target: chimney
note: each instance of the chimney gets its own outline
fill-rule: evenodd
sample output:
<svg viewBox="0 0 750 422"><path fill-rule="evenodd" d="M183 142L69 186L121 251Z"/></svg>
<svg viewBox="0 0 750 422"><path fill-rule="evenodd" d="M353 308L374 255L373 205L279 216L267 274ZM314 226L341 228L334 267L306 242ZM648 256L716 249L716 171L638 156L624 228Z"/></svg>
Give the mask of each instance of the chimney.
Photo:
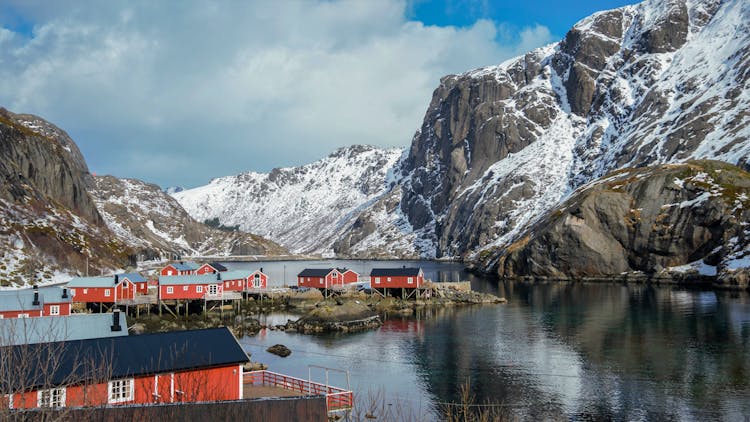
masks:
<svg viewBox="0 0 750 422"><path fill-rule="evenodd" d="M113 313L113 324L111 327L111 331L115 332L122 331L122 328L120 324L120 311L119 309L115 309Z"/></svg>
<svg viewBox="0 0 750 422"><path fill-rule="evenodd" d="M62 297L64 299L68 298L67 288L63 288Z"/></svg>
<svg viewBox="0 0 750 422"><path fill-rule="evenodd" d="M114 276L114 283L115 285L118 284L119 280L119 276L117 274L115 275Z"/></svg>
<svg viewBox="0 0 750 422"><path fill-rule="evenodd" d="M260 271L262 273L263 273L263 269L261 266Z"/></svg>
<svg viewBox="0 0 750 422"><path fill-rule="evenodd" d="M221 280L221 274L222 273L218 272L216 274L216 280Z"/></svg>
<svg viewBox="0 0 750 422"><path fill-rule="evenodd" d="M34 295L32 305L34 306L38 306L40 305L39 298L38 286L34 285L33 288Z"/></svg>

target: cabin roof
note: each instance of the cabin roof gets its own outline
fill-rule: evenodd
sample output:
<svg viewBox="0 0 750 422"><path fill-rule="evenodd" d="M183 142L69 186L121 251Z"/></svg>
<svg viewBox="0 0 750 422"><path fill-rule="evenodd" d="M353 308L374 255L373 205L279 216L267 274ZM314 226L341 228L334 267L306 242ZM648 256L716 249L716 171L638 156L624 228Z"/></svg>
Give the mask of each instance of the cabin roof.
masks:
<svg viewBox="0 0 750 422"><path fill-rule="evenodd" d="M120 313L120 324L122 330L113 332L112 327L114 323L113 313L103 313L101 314L76 314L65 316L51 316L28 318L14 318L0 319L0 346L7 346L88 339L122 336L128 336L126 313Z"/></svg>
<svg viewBox="0 0 750 422"><path fill-rule="evenodd" d="M130 281L134 283L139 282L146 282L147 280L139 273L134 272L132 273L124 273L118 274L119 278L122 279L126 278Z"/></svg>
<svg viewBox="0 0 750 422"><path fill-rule="evenodd" d="M298 274L298 277L324 277L336 269L333 268L307 268Z"/></svg>
<svg viewBox="0 0 750 422"><path fill-rule="evenodd" d="M43 287L38 289L40 305L33 305L34 289L30 288L0 291L0 312L22 310L40 310L45 303L70 303L72 300L72 294L69 293L67 298L63 298L63 288L55 286L53 287Z"/></svg>
<svg viewBox="0 0 750 422"><path fill-rule="evenodd" d="M179 271L192 271L196 270L200 267L197 263L190 261L187 261L183 262L178 262L169 264L166 266L171 266L178 270Z"/></svg>
<svg viewBox="0 0 750 422"><path fill-rule="evenodd" d="M231 271L221 272L217 275L220 275L222 281L230 280L234 280L247 279L255 271L241 270L235 270Z"/></svg>
<svg viewBox="0 0 750 422"><path fill-rule="evenodd" d="M347 272L352 272L356 274L360 274L355 271L351 269L347 268L343 267L345 268L337 268L338 271L343 274Z"/></svg>
<svg viewBox="0 0 750 422"><path fill-rule="evenodd" d="M114 276L101 277L103 276L99 276L97 277L75 277L67 283L67 287L72 288L98 288L96 287L105 288L114 287L115 285Z"/></svg>
<svg viewBox="0 0 750 422"><path fill-rule="evenodd" d="M371 277L394 276L418 276L422 272L421 268L415 267L402 267L400 268L373 268L370 275Z"/></svg>
<svg viewBox="0 0 750 422"><path fill-rule="evenodd" d="M196 275L191 275L159 276L159 285L187 285L210 284L218 284L224 281L224 277L217 280L217 274L209 273L210 274Z"/></svg>
<svg viewBox="0 0 750 422"><path fill-rule="evenodd" d="M228 271L227 267L217 262L212 262L207 264L216 270L221 272Z"/></svg>
<svg viewBox="0 0 750 422"><path fill-rule="evenodd" d="M245 352L227 327L216 328L105 338L90 339L16 346L0 348L0 352L29 364L17 368L19 384L30 391L42 387L78 384L96 378L119 379L245 363L249 360ZM9 376L0 380L0 393L9 390ZM47 371L38 370L46 365Z"/></svg>

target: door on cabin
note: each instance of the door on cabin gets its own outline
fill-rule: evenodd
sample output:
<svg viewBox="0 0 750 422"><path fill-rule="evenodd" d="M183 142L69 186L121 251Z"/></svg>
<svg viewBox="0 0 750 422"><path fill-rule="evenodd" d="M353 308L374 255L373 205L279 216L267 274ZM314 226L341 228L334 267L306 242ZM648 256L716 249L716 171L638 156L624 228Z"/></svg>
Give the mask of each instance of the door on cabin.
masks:
<svg viewBox="0 0 750 422"><path fill-rule="evenodd" d="M173 381L174 375L170 373L165 374L154 375L154 386L152 396L153 403L170 403L174 401L174 386Z"/></svg>

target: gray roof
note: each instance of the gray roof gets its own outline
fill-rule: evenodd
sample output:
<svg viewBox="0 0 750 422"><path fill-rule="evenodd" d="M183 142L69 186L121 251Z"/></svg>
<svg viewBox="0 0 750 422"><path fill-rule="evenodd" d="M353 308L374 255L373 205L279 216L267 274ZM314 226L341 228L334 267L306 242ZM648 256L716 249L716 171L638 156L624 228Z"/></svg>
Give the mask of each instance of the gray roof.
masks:
<svg viewBox="0 0 750 422"><path fill-rule="evenodd" d="M145 282L147 281L141 274L137 273L120 273L122 274L118 274L120 280L126 278L130 281L134 283L139 282Z"/></svg>
<svg viewBox="0 0 750 422"><path fill-rule="evenodd" d="M371 271L371 277L386 276L418 276L422 272L421 268L417 268L411 267L412 268L403 267L401 268L373 268Z"/></svg>
<svg viewBox="0 0 750 422"><path fill-rule="evenodd" d="M223 276L221 280L217 280L216 274L207 274L203 275L193 275L171 276L159 276L159 285L186 285L209 284L217 284L223 282Z"/></svg>
<svg viewBox="0 0 750 422"><path fill-rule="evenodd" d="M6 290L0 291L0 311L31 310L38 310L46 303L70 303L72 300L72 294L68 292L67 298L63 298L63 287L43 287L38 289L40 305L33 305L34 293L34 289L26 289Z"/></svg>
<svg viewBox="0 0 750 422"><path fill-rule="evenodd" d="M76 277L69 281L66 287L73 288L83 288L106 287L114 287L114 277L112 276L103 277Z"/></svg>
<svg viewBox="0 0 750 422"><path fill-rule="evenodd" d="M298 277L324 277L336 269L333 268L307 268L298 274Z"/></svg>
<svg viewBox="0 0 750 422"><path fill-rule="evenodd" d="M221 280L231 280L246 279L256 271L240 270L235 270L231 271L227 271L218 273L221 276Z"/></svg>
<svg viewBox="0 0 750 422"><path fill-rule="evenodd" d="M179 271L191 271L196 270L201 267L196 263L191 261L188 261L184 262L178 262L169 264L167 264L173 266L175 268Z"/></svg>
<svg viewBox="0 0 750 422"><path fill-rule="evenodd" d="M0 319L0 346L31 344L99 338L124 336L128 336L126 314L121 312L120 319L120 324L122 328L120 331L112 331L113 319L113 313L104 313L102 314L73 314L69 316L54 316L30 318L16 318Z"/></svg>

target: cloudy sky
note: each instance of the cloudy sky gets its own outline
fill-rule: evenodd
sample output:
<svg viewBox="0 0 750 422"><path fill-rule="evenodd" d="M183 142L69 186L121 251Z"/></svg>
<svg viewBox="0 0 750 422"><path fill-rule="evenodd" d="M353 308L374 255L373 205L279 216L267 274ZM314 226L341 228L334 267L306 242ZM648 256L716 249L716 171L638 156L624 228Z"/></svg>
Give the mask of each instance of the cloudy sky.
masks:
<svg viewBox="0 0 750 422"><path fill-rule="evenodd" d="M441 76L492 64L560 39L573 23L597 10L620 6L633 1L609 0L566 2L547 1L515 2L482 0L262 1L73 1L3 0L0 4L0 105L14 112L38 114L67 131L79 145L93 173L139 178L164 186L198 186L218 176L303 164L319 159L339 147L356 143L392 147L408 146Z"/></svg>

